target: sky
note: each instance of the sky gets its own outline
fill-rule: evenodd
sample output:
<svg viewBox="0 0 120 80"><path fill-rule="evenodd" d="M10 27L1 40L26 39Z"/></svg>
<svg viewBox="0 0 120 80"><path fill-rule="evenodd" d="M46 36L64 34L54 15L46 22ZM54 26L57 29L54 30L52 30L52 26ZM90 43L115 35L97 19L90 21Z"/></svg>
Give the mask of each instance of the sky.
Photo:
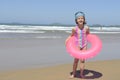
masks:
<svg viewBox="0 0 120 80"><path fill-rule="evenodd" d="M120 25L120 0L0 0L0 23L19 23L36 24L49 24L54 23L71 24L75 24L75 19L74 15L77 11L81 11L85 13L86 22L91 25L93 24L110 25Z"/></svg>

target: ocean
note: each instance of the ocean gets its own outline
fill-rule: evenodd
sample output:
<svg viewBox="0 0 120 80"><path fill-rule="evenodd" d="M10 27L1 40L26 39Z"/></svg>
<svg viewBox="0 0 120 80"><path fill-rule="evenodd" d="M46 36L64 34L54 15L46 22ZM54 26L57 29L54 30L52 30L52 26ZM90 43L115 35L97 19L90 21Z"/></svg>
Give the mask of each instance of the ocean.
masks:
<svg viewBox="0 0 120 80"><path fill-rule="evenodd" d="M62 35L66 34L70 34L72 29L74 26L52 26L46 25L48 26L43 25L45 26L41 25L23 25L17 24L19 25L15 24L16 25L12 24L14 25L10 24L11 25L5 24L0 24L0 38L60 38L65 37ZM111 34L120 33L120 27L112 26L102 27L102 28L98 26L94 27L91 27L90 25L90 29L91 33L99 34L98 33L104 34L108 34L113 33Z"/></svg>

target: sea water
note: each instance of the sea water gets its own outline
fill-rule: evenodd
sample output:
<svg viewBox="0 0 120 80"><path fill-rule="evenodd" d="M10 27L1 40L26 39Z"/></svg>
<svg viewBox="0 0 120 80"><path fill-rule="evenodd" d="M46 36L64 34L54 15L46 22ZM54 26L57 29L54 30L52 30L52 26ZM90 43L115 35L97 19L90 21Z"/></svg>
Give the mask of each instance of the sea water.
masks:
<svg viewBox="0 0 120 80"><path fill-rule="evenodd" d="M19 25L15 24L17 25L8 24L10 25L6 24L0 24L0 38L18 38L16 37L21 38L62 38L63 36L61 35L66 34L72 33L71 32L71 31L74 26L57 26L53 25L55 26L47 25L33 25L27 24L29 25L20 24L22 25L18 24ZM120 33L120 27L113 26L109 26L103 27L102 28L98 26L94 27L89 26L90 28L91 33L97 33L95 34L99 33L104 34L108 34L113 33L111 34Z"/></svg>

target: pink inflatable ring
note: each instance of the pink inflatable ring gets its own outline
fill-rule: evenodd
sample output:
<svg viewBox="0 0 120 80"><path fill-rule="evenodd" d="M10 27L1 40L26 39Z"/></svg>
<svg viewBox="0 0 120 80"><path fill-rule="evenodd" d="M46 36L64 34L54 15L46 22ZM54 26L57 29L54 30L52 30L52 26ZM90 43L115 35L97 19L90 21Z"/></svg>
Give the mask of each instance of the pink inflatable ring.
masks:
<svg viewBox="0 0 120 80"><path fill-rule="evenodd" d="M91 46L88 50L81 50L76 47L75 40L75 36L72 36L66 43L66 49L69 54L75 58L82 59L83 60L94 57L95 56L100 52L102 47L102 43L100 39L95 35L91 34L88 34L87 37L88 42L90 42Z"/></svg>

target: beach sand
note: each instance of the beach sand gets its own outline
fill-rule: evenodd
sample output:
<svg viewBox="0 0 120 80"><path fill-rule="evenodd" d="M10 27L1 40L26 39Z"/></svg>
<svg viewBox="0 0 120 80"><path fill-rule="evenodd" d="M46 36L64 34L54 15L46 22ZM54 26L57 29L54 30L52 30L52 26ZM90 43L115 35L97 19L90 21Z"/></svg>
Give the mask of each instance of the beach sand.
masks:
<svg viewBox="0 0 120 80"><path fill-rule="evenodd" d="M38 38L42 35L37 34L36 36L37 38L1 38L0 41L0 80L70 80L69 78L70 74L72 71L72 65L73 59L66 51L64 42L68 35L69 34L65 35L64 33L56 33L54 34L62 37L56 38L42 38L44 39ZM120 34L97 34L101 39L103 44L102 51L95 57L86 61L86 65L84 75L85 73L87 79L82 79L85 80L120 80L120 75L119 77L120 71L120 56L119 52L120 42L119 44L120 38ZM74 80L82 80L81 78L74 78L76 79L71 79ZM79 67L78 65L78 69L77 73L79 73ZM79 77L79 74L77 74L78 76Z"/></svg>
<svg viewBox="0 0 120 80"><path fill-rule="evenodd" d="M120 71L120 60L107 60L109 61L105 60L107 61L98 61L90 62L86 62L86 67L84 72L85 78L85 79L80 78L79 75L79 67L78 65L77 75L78 77L73 78L75 79L69 79L70 74L72 71L72 64L65 64L53 66L41 68L26 69L24 70L17 70L13 71L5 72L0 73L0 80L120 80L120 75L119 77Z"/></svg>

